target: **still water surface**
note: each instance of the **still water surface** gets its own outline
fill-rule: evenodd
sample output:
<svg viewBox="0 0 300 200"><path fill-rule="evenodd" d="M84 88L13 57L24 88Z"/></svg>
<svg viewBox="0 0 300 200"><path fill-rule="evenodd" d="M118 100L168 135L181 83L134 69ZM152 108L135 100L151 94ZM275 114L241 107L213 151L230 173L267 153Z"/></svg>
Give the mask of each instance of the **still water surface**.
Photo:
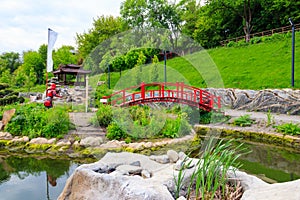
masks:
<svg viewBox="0 0 300 200"><path fill-rule="evenodd" d="M23 199L40 200L52 200L57 199L64 187L67 179L74 171L79 164L73 162L68 160L55 160L47 158L43 159L32 158L30 157L8 156L0 156L0 199L7 200L19 200Z"/></svg>
<svg viewBox="0 0 300 200"><path fill-rule="evenodd" d="M68 160L64 160L44 158L21 157L13 155L0 155L0 200L19 200L23 199L42 200L56 199L62 191L65 185L67 179L74 171L79 164ZM270 182L276 181L281 182L293 180L300 178L300 152L293 151L293 150L280 148L273 146L255 143L247 143L245 144L251 151L251 153L242 157L240 161L243 165L243 170L261 177Z"/></svg>

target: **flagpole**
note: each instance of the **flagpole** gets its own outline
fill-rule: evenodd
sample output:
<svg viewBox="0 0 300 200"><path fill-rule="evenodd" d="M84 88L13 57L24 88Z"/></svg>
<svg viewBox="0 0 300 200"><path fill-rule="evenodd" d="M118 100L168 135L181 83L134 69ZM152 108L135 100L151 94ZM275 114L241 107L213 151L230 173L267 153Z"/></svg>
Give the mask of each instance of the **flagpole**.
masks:
<svg viewBox="0 0 300 200"><path fill-rule="evenodd" d="M46 60L46 90L47 92L48 84L48 69L47 71L48 67L48 63ZM50 35L49 37L50 32L50 28L48 28L48 39L47 50L48 48L49 43L49 39ZM47 58L48 60L48 57Z"/></svg>
<svg viewBox="0 0 300 200"><path fill-rule="evenodd" d="M48 72L52 72L53 70L53 66L52 53L53 47L57 38L57 33L49 28L48 29L48 41L47 52L47 56L46 73L46 90L48 86Z"/></svg>

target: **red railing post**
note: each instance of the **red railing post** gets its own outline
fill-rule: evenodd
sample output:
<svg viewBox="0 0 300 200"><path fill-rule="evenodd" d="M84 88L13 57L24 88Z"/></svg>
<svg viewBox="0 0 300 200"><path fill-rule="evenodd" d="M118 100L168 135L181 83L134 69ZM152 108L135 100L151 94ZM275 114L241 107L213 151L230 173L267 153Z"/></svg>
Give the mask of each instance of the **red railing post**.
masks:
<svg viewBox="0 0 300 200"><path fill-rule="evenodd" d="M141 98L144 99L145 99L145 84L143 81L140 85L141 89Z"/></svg>
<svg viewBox="0 0 300 200"><path fill-rule="evenodd" d="M179 84L180 83L176 82L176 94L177 94L176 96L178 99L179 95Z"/></svg>
<svg viewBox="0 0 300 200"><path fill-rule="evenodd" d="M161 86L161 97L164 97L164 88L165 90L164 86L164 82Z"/></svg>
<svg viewBox="0 0 300 200"><path fill-rule="evenodd" d="M181 82L181 98L183 99L184 86L184 82Z"/></svg>
<svg viewBox="0 0 300 200"><path fill-rule="evenodd" d="M126 100L125 95L125 90L123 90L123 102L124 104Z"/></svg>
<svg viewBox="0 0 300 200"><path fill-rule="evenodd" d="M214 96L210 95L210 99L209 104L210 108L212 108L213 110L214 102Z"/></svg>
<svg viewBox="0 0 300 200"><path fill-rule="evenodd" d="M221 98L222 97L218 96L218 109L221 109Z"/></svg>
<svg viewBox="0 0 300 200"><path fill-rule="evenodd" d="M200 104L203 104L203 92L204 91L200 90L200 95L199 100Z"/></svg>

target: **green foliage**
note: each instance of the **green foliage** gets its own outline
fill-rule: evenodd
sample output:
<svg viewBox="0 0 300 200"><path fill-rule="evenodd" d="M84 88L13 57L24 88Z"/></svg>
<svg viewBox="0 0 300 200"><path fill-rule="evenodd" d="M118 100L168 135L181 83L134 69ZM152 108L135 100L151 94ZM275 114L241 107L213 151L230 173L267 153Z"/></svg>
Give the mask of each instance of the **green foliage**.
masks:
<svg viewBox="0 0 300 200"><path fill-rule="evenodd" d="M57 67L61 64L77 64L78 59L76 54L75 56L72 52L75 52L75 48L71 46L63 46L58 49L58 50L53 53L53 61L54 69L59 68Z"/></svg>
<svg viewBox="0 0 300 200"><path fill-rule="evenodd" d="M95 103L97 107L101 106L103 104L100 102L100 98L101 100L104 96L108 96L112 94L112 90L108 89L108 88L107 84L103 84L99 86L97 86L95 94L95 99L96 103Z"/></svg>
<svg viewBox="0 0 300 200"><path fill-rule="evenodd" d="M260 37L253 37L255 38L251 38L250 41L251 44L256 44L262 42L262 38Z"/></svg>
<svg viewBox="0 0 300 200"><path fill-rule="evenodd" d="M111 140L117 140L124 139L128 136L127 135L120 127L116 122L114 122L109 125L108 124L106 137Z"/></svg>
<svg viewBox="0 0 300 200"><path fill-rule="evenodd" d="M230 116L227 116L222 113L223 112L219 112L211 111L212 112L201 111L200 114L200 118L199 123L202 124L216 123L221 122L225 122L229 120L230 118Z"/></svg>
<svg viewBox="0 0 300 200"><path fill-rule="evenodd" d="M55 106L54 109L48 109L46 115L46 123L42 130L42 135L47 138L51 138L55 137L58 138L62 138L64 134L68 133L71 124L70 123L69 116L67 112L65 107Z"/></svg>
<svg viewBox="0 0 300 200"><path fill-rule="evenodd" d="M128 109L114 109L114 113L113 113L115 117L113 122L108 126L107 131L107 138L112 139L126 139L127 142L133 140L137 140L149 138L171 138L180 137L186 135L190 133L191 127L188 122L186 113L181 113L176 117L167 117L160 111L152 110L146 106L133 106Z"/></svg>
<svg viewBox="0 0 300 200"><path fill-rule="evenodd" d="M55 137L60 138L69 131L70 124L69 117L66 111L66 107L56 106L50 109L46 109L43 104L31 103L32 104L19 105L15 106L16 112L14 116L9 123L5 126L5 130L16 136L29 136L30 138L39 137L44 137L48 138Z"/></svg>
<svg viewBox="0 0 300 200"><path fill-rule="evenodd" d="M81 34L77 33L76 37L76 41L81 58L85 58L94 51L95 51L96 47L109 38L127 29L123 21L120 17L106 16L102 16L96 18L98 19L94 19L93 23L93 27L86 32ZM98 56L102 57L104 54L101 49L98 53L97 51Z"/></svg>
<svg viewBox="0 0 300 200"><path fill-rule="evenodd" d="M151 72L151 76L150 80L153 82L158 82L159 75L158 72L158 65L159 61L157 56L155 54L152 60L153 64Z"/></svg>
<svg viewBox="0 0 300 200"><path fill-rule="evenodd" d="M9 84L5 83L0 83L0 90L2 90L10 87Z"/></svg>
<svg viewBox="0 0 300 200"><path fill-rule="evenodd" d="M187 199L189 199L192 191L196 191L195 192L196 199L214 199L218 190L223 197L227 196L226 189L227 177L227 173L229 170L233 170L240 167L239 163L237 163L237 159L244 153L245 153L245 149L240 145L235 147L231 144L235 141L231 140L226 141L222 140L218 141L214 146L215 140L214 138L210 138L203 152L200 152L200 158L191 177L190 182L188 186L188 192ZM183 171L185 168L190 166L191 162L185 159L185 163L180 171ZM179 181L182 180L182 176L178 177L177 185L180 186L183 184ZM183 175L185 173L183 172L179 174ZM176 190L179 191L180 187ZM235 168L230 167L235 166Z"/></svg>
<svg viewBox="0 0 300 200"><path fill-rule="evenodd" d="M19 53L11 52L6 52L0 55L0 76L2 72L6 70L9 70L10 75L11 74L20 66L22 62L21 63L21 58Z"/></svg>
<svg viewBox="0 0 300 200"><path fill-rule="evenodd" d="M15 91L14 91L5 84L1 84L0 87L5 88L5 89L0 90L0 106L4 106L10 104L17 103L15 102L22 103L26 100L22 97L18 97L19 95L19 93Z"/></svg>
<svg viewBox="0 0 300 200"><path fill-rule="evenodd" d="M250 115L246 114L246 115L241 116L235 119L234 119L232 124L238 126L244 127L246 126L250 126L256 121L252 119L251 120Z"/></svg>
<svg viewBox="0 0 300 200"><path fill-rule="evenodd" d="M273 114L272 116L270 109L267 114L267 122L266 126L269 126L275 123L274 118Z"/></svg>
<svg viewBox="0 0 300 200"><path fill-rule="evenodd" d="M113 118L112 107L109 105L104 104L100 104L96 113L97 119L93 124L98 126L102 126L106 127L111 123Z"/></svg>
<svg viewBox="0 0 300 200"><path fill-rule="evenodd" d="M284 134L293 135L300 135L300 128L299 124L287 123L284 124L276 126L276 131Z"/></svg>

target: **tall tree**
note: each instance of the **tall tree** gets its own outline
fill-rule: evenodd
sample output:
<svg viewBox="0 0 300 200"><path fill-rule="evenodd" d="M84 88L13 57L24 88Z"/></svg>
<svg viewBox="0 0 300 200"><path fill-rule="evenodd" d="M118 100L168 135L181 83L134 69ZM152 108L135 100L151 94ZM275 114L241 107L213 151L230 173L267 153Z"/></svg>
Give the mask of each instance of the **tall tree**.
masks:
<svg viewBox="0 0 300 200"><path fill-rule="evenodd" d="M255 13L257 11L261 1L259 0L237 0L233 1L229 0L207 0L208 5L212 7L212 11L215 12L218 10L224 11L225 12L229 10L237 15L241 17L243 25L243 30L245 34L246 40L247 42L250 41L250 35L253 28L252 20Z"/></svg>
<svg viewBox="0 0 300 200"><path fill-rule="evenodd" d="M170 31L169 38L173 48L176 48L177 42L179 35L181 23L182 22L179 14L177 4L174 2L170 2L163 0L125 0L121 5L121 10L120 12L122 17L129 26L131 28L142 32L146 29L165 29Z"/></svg>
<svg viewBox="0 0 300 200"><path fill-rule="evenodd" d="M0 56L0 69L9 69L11 74L12 73L22 64L20 57L20 55L19 53L11 52L7 52L9 53L4 53L1 55Z"/></svg>
<svg viewBox="0 0 300 200"><path fill-rule="evenodd" d="M58 50L54 52L53 57L54 68L56 69L60 64L77 64L78 58L77 60L77 55L75 53L75 48L71 46L63 46L58 49Z"/></svg>
<svg viewBox="0 0 300 200"><path fill-rule="evenodd" d="M105 17L106 16L102 16L95 19L94 18L93 27L86 32L82 34L76 34L76 41L78 48L79 53L81 57L86 58L93 50L96 47L104 41L113 36L125 30L126 30L126 26L123 21L122 18L118 17L109 16Z"/></svg>
<svg viewBox="0 0 300 200"><path fill-rule="evenodd" d="M29 76L33 74L37 77L34 78L36 79L30 78L31 82L32 80L36 80L36 83L41 84L42 84L44 80L44 76L45 65L44 61L39 53L35 51L27 51L29 52L24 52L23 55L24 62L22 66L24 71L27 76Z"/></svg>

